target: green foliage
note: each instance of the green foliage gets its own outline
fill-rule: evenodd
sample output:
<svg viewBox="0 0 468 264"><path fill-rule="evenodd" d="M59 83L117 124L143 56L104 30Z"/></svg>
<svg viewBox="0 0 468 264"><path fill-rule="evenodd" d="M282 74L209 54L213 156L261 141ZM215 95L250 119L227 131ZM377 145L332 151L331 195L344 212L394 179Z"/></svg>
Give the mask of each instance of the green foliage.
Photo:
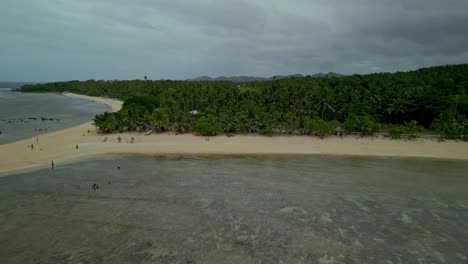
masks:
<svg viewBox="0 0 468 264"><path fill-rule="evenodd" d="M271 126L266 126L262 131L262 135L271 136L273 135L273 130Z"/></svg>
<svg viewBox="0 0 468 264"><path fill-rule="evenodd" d="M112 114L111 116L108 112L104 112L106 113L96 115L93 121L96 126L100 128L100 130L106 133L110 133L117 130L116 129L115 123L113 119L112 117L111 119Z"/></svg>
<svg viewBox="0 0 468 264"><path fill-rule="evenodd" d="M239 87L239 91L242 95L242 93L254 92L255 93L260 91L257 88L253 87Z"/></svg>
<svg viewBox="0 0 468 264"><path fill-rule="evenodd" d="M333 129L337 128L341 126L341 123L340 122L336 120L333 120L328 123L330 124L332 129Z"/></svg>
<svg viewBox="0 0 468 264"><path fill-rule="evenodd" d="M360 132L362 136L368 135L372 135L375 133L379 131L380 127L378 123L370 116L368 115L360 116L354 115L352 115L346 119L343 124L344 128L350 132Z"/></svg>
<svg viewBox="0 0 468 264"><path fill-rule="evenodd" d="M322 119L316 118L317 119L313 119L310 123L310 129L312 132L313 133L321 138L323 138L330 133L332 129L332 125L328 122Z"/></svg>
<svg viewBox="0 0 468 264"><path fill-rule="evenodd" d="M214 136L222 132L221 128L214 117L214 116L209 115L208 117L202 116L199 118L195 126L195 131L200 134L204 136Z"/></svg>
<svg viewBox="0 0 468 264"><path fill-rule="evenodd" d="M158 108L160 104L159 105L159 100L157 97L149 95L145 96L134 96L130 98L125 101L123 107L125 107L132 104L139 105L151 110L154 109Z"/></svg>
<svg viewBox="0 0 468 264"><path fill-rule="evenodd" d="M418 122L414 120L412 120L410 121L405 123L404 131L410 135L410 138L414 138L417 137L417 133L419 133L423 131L423 127L419 126Z"/></svg>
<svg viewBox="0 0 468 264"><path fill-rule="evenodd" d="M436 130L442 137L449 138L460 138L468 136L468 119L464 116L459 114L455 115L456 114L443 113L434 120L432 124L432 128Z"/></svg>
<svg viewBox="0 0 468 264"><path fill-rule="evenodd" d="M465 116L468 116L468 95L456 95L455 98L455 113L458 113Z"/></svg>
<svg viewBox="0 0 468 264"><path fill-rule="evenodd" d="M468 64L428 68L410 72L385 73L324 78L288 78L237 84L226 81L179 81L159 80L103 81L95 80L48 83L22 86L21 90L25 92L71 92L95 96L105 96L125 100L122 111L95 116L95 124L104 132L109 133L117 131L139 131L151 128L157 131L191 132L196 131L206 134L228 133L297 134L313 134L311 123L318 118L326 122L333 121L342 122L345 129L367 135L375 133L379 128L378 123L397 125L411 124L412 119L418 125L429 129L431 125L441 133L452 136L464 134L464 121L468 116ZM320 127L323 123L315 121L314 128ZM198 114L191 114L192 110L197 110ZM202 116L208 119L199 121ZM330 124L333 129L337 124Z"/></svg>
<svg viewBox="0 0 468 264"><path fill-rule="evenodd" d="M399 125L394 125L396 126L392 126L389 130L390 135L392 139L400 139L402 134L405 132L405 128L404 127Z"/></svg>

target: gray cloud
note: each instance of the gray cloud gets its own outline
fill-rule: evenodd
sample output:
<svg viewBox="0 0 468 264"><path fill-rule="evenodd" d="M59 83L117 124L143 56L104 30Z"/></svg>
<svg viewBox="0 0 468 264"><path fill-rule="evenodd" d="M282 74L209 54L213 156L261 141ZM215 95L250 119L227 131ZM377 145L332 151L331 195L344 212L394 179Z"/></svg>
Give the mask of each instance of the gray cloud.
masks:
<svg viewBox="0 0 468 264"><path fill-rule="evenodd" d="M272 0L176 0L172 1L158 0L3 0L0 10L0 80L31 80L44 81L78 79L134 79L146 75L154 79L164 78L181 79L204 75L246 75L271 76L276 74L309 73L334 71L347 74L386 71L407 70L427 66L468 62L468 14L468 1L462 0L355 0L351 1L329 0L294 0L290 1Z"/></svg>

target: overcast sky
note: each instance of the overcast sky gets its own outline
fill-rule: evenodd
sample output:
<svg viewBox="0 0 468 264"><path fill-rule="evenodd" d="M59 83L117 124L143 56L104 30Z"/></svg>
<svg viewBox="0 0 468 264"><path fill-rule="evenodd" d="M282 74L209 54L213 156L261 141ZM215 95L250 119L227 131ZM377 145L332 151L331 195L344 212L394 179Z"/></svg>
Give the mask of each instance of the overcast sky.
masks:
<svg viewBox="0 0 468 264"><path fill-rule="evenodd" d="M222 75L231 76L236 75L267 76L298 73L307 74L332 71L344 74L407 70L434 65L468 63L468 0L231 0L6 0L0 0L0 81L46 81L80 79L133 79L145 76L152 79L183 79L204 75L217 76Z"/></svg>

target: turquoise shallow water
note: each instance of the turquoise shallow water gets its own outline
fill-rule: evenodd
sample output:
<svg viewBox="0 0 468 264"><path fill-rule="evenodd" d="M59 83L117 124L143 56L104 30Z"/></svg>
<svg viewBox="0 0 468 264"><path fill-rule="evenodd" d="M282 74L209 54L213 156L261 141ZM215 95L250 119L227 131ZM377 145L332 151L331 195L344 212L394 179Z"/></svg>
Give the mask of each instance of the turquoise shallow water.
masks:
<svg viewBox="0 0 468 264"><path fill-rule="evenodd" d="M308 156L168 156L105 156L101 158L65 165L58 164L55 170L47 169L0 178L0 263L323 263L466 263L468 255L468 162L421 159L367 158ZM90 188L95 182L101 186L97 191Z"/></svg>
<svg viewBox="0 0 468 264"><path fill-rule="evenodd" d="M78 125L92 120L96 114L111 110L108 106L98 103L86 100L61 96L53 94L24 93L14 92L9 89L0 89L0 132L0 144L3 144L45 133L61 129Z"/></svg>

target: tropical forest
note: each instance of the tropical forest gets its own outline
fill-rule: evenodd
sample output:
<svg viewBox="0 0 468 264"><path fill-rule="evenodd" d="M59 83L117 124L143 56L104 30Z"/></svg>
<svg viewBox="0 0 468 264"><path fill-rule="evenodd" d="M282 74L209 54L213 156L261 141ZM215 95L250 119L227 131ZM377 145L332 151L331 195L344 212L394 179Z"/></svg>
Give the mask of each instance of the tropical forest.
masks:
<svg viewBox="0 0 468 264"><path fill-rule="evenodd" d="M466 139L468 134L468 64L425 68L410 72L382 73L317 78L309 76L285 78L273 78L269 80L241 83L226 81L198 81L150 80L107 81L99 80L57 82L25 85L19 89L23 92L70 92L93 96L105 96L124 100L123 108L117 112L107 112L96 116L93 121L102 133L110 133L130 131L143 131L186 133L193 133L206 136L212 136L220 134L309 135L324 137L332 133L345 133L359 134L363 136L382 133L397 139L406 134L413 138L423 134L438 135L442 138L455 138Z"/></svg>

